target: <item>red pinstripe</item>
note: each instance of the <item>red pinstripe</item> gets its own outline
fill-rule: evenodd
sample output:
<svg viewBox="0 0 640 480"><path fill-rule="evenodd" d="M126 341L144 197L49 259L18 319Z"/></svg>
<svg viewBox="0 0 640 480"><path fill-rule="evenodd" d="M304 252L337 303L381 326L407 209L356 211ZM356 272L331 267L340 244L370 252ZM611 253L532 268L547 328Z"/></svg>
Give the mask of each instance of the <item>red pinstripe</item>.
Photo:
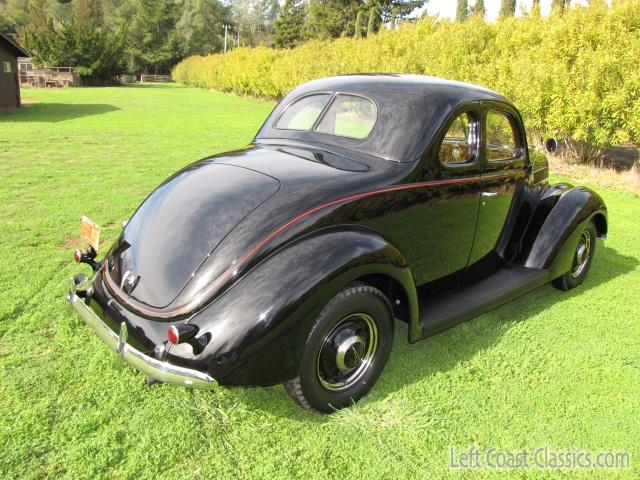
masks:
<svg viewBox="0 0 640 480"><path fill-rule="evenodd" d="M237 269L249 260L258 251L290 226L319 211L336 205L384 193L422 188L471 183L484 180L496 180L507 178L507 174L483 177L471 177L458 179L423 182L382 188L341 198L319 205L304 212L286 222L261 240L241 257L238 261L224 272L203 292L198 296L203 297L208 292L216 289L229 279ZM172 310L162 310L145 307L135 300L126 298L118 292L118 287L114 285L110 275L105 272L103 277L107 279L107 284L111 292L122 301L132 306L135 310L162 318L168 318L192 311L195 307L192 303L198 303L198 299Z"/></svg>

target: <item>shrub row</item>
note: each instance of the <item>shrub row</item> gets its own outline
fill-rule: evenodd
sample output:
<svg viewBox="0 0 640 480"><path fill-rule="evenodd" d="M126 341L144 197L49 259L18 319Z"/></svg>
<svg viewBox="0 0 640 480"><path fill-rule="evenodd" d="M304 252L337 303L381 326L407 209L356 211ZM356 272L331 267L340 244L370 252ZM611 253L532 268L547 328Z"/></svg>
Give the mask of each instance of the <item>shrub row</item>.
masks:
<svg viewBox="0 0 640 480"><path fill-rule="evenodd" d="M553 135L602 146L640 140L640 0L616 0L610 8L603 2L593 2L594 6L573 8L562 16L515 18L492 24L475 18L459 23L426 18L394 30L386 30L365 40L345 38L331 41L312 41L291 50L277 50L263 47L237 49L227 54L189 57L175 67L173 75L178 82L201 87L272 99L279 98L299 83L327 75L363 72L410 72L472 82L494 89L511 98L519 108L534 140Z"/></svg>

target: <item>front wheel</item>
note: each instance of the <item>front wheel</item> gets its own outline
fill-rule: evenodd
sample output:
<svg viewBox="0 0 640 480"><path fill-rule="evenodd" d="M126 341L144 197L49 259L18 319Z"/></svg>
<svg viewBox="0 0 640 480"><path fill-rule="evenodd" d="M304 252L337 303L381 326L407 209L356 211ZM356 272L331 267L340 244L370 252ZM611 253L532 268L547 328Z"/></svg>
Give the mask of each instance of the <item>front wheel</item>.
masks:
<svg viewBox="0 0 640 480"><path fill-rule="evenodd" d="M595 251L597 234L594 224L591 222L586 227L581 234L578 241L570 270L552 282L556 288L567 291L580 285L585 279L592 262Z"/></svg>
<svg viewBox="0 0 640 480"><path fill-rule="evenodd" d="M328 413L349 405L366 395L381 373L389 356L393 339L393 318L391 306L385 295L376 288L361 284L354 284L343 289L327 303L316 320L307 341L298 376L285 384L285 389L294 400L307 410Z"/></svg>

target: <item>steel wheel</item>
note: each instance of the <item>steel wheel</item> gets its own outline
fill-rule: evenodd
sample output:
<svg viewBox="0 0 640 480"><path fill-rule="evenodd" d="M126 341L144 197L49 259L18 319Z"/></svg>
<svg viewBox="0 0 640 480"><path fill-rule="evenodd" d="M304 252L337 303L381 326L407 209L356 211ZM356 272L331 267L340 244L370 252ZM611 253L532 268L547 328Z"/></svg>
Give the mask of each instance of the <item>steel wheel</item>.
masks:
<svg viewBox="0 0 640 480"><path fill-rule="evenodd" d="M372 317L363 313L356 313L348 316L340 321L329 333L325 338L318 355L317 364L317 375L322 385L329 390L340 391L349 388L361 379L371 365L377 349L378 337L377 327Z"/></svg>
<svg viewBox="0 0 640 480"><path fill-rule="evenodd" d="M553 284L556 288L567 291L576 287L582 283L586 277L592 262L595 251L596 243L596 229L594 223L589 223L580 234L574 253L572 262L569 270L559 277L553 280Z"/></svg>
<svg viewBox="0 0 640 480"><path fill-rule="evenodd" d="M590 259L592 238L589 230L585 230L581 235L577 246L571 270L571 276L574 278L578 278L584 271Z"/></svg>
<svg viewBox="0 0 640 480"><path fill-rule="evenodd" d="M361 283L354 283L340 290L321 310L308 336L300 364L298 376L285 383L285 389L294 400L305 409L316 412L329 413L348 406L364 396L372 387L384 368L393 342L393 313L389 300L381 291L372 286Z"/></svg>

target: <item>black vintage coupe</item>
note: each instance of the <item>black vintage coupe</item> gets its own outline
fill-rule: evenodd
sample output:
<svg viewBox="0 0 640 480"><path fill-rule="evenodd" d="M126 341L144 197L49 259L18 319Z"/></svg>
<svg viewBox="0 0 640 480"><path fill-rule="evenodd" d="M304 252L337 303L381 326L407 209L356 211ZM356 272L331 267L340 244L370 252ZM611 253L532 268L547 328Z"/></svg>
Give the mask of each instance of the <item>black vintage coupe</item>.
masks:
<svg viewBox="0 0 640 480"><path fill-rule="evenodd" d="M197 161L166 180L137 209L104 259L98 262L93 248L76 252L77 260L93 267L93 276L75 275L67 298L76 311L117 354L147 376L147 380L211 389L218 385L237 386L284 384L288 393L304 408L325 413L349 405L367 393L381 373L390 353L396 321L408 323L408 342L417 342L549 282L566 291L583 283L593 258L597 239L607 235L607 211L600 197L590 189L563 184L549 185L547 158L529 149L520 114L506 98L482 87L420 76L400 75L356 75L320 79L297 87L276 106L249 147Z"/></svg>

